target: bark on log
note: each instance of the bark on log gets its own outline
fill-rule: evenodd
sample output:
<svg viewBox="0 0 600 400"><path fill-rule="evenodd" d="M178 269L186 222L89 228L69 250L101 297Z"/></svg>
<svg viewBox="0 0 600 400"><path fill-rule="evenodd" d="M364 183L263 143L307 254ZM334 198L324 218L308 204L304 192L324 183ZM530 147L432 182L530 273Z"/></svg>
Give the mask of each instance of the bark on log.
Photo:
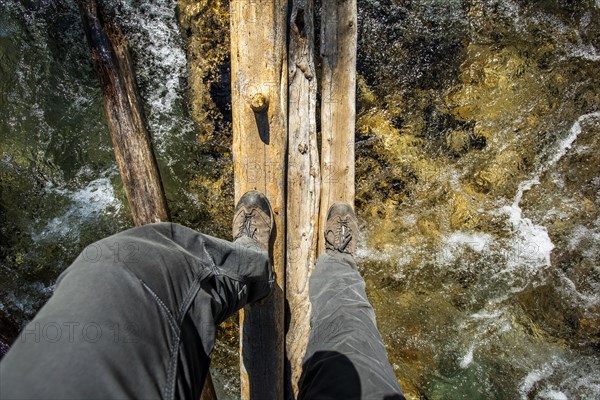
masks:
<svg viewBox="0 0 600 400"><path fill-rule="evenodd" d="M106 23L95 0L80 0L79 5L84 29L92 54L92 60L99 78L104 98L104 106L117 162L135 226L170 220L166 199L156 160L153 151L139 95L126 39L119 29ZM209 372L204 383L201 400L216 400L216 393Z"/></svg>
<svg viewBox="0 0 600 400"><path fill-rule="evenodd" d="M169 220L167 205L155 158L152 150L138 94L126 41L123 35L114 27L106 26L99 13L96 0L80 0L79 2L84 28L92 54L92 59L100 81L104 96L104 106L112 139L117 162L135 225Z"/></svg>
<svg viewBox="0 0 600 400"><path fill-rule="evenodd" d="M321 18L321 32L322 80L321 127L322 136L321 171L322 176L319 231L323 233L329 206L335 202L346 202L353 206L355 193L354 180L355 174L354 151L357 36L357 9L356 0L323 0ZM319 239L319 254L323 253L325 247L322 235Z"/></svg>
<svg viewBox="0 0 600 400"><path fill-rule="evenodd" d="M290 370L285 373L290 377L291 389L288 385L285 390L292 390L291 397L288 393L285 398L296 398L298 394L298 383L302 370L302 363L309 337L311 307L308 294L308 280L316 261L320 187L319 159L316 134L316 104L317 82L314 63L314 41L313 0L298 0L293 2L289 23L290 28L288 66L289 70L288 103L288 130L289 134L288 159L287 233L286 298L289 308L289 326L286 336L286 354Z"/></svg>
<svg viewBox="0 0 600 400"><path fill-rule="evenodd" d="M283 399L284 374L284 340L285 228L286 197L285 193L287 137L287 111L286 0L232 0L230 6L233 139L233 149L236 201L248 190L255 189L263 192L270 199L274 214L275 229L272 250L276 281L274 292L264 303L247 306L240 314L241 399Z"/></svg>

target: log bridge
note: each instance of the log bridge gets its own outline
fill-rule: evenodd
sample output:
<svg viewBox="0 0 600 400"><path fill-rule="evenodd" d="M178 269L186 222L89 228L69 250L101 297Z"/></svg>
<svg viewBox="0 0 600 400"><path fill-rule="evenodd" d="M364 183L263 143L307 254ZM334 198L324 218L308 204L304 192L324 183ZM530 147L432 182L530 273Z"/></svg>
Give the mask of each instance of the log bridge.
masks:
<svg viewBox="0 0 600 400"><path fill-rule="evenodd" d="M230 0L234 185L236 203L246 191L254 189L266 194L272 205L275 222L275 239L271 248L276 280L274 293L264 302L246 306L240 313L241 399L296 399L303 358L310 331L310 303L308 297L308 281L318 255L324 251L323 232L327 210L332 203L342 201L354 205L354 151L357 21L356 0L322 0L320 53L322 69L318 74L315 67L314 0ZM169 213L137 89L124 35L102 18L95 0L78 0L84 27L92 53L92 59L103 89L105 110L118 164L135 225L169 220ZM209 374L201 398L205 400L217 398ZM320 124L321 152L318 147L317 106L320 106ZM321 87L321 102L317 104L317 90Z"/></svg>
<svg viewBox="0 0 600 400"><path fill-rule="evenodd" d="M323 234L326 214L331 203L342 201L354 205L354 153L357 23L356 0L322 0L320 53L321 57L321 151L319 156L316 124L318 77L314 58L314 0L232 0L230 4L234 179L236 201L247 191L253 189L264 192L271 201L275 219L275 239L272 251L277 287L268 302L248 306L240 312L241 399L288 399L297 397L303 358L309 335L310 303L308 297L308 281L318 255L324 251Z"/></svg>

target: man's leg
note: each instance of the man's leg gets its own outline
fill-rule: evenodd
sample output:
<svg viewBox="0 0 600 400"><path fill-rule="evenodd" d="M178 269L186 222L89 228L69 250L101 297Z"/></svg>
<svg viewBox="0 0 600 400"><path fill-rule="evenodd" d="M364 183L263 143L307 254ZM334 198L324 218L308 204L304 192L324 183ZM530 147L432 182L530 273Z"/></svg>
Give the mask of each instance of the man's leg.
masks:
<svg viewBox="0 0 600 400"><path fill-rule="evenodd" d="M63 399L76 398L108 399L199 398L201 385L207 373L218 324L242 307L269 294L274 280L268 254L255 240L258 235L267 236L271 233L257 230L253 218L262 213L257 212L234 227L236 241L232 243L205 235L175 224L166 223L154 224L128 230L88 246L69 268L59 277L53 296L27 326L0 364L0 395L2 399L25 398Z"/></svg>
<svg viewBox="0 0 600 400"><path fill-rule="evenodd" d="M357 270L353 257L357 227L354 214L348 205L333 205L329 213L326 230L327 252L318 259L315 269L310 279L309 292L312 307L311 322L311 331L299 386L299 399L405 399L387 358L387 354L381 337L376 326L375 315L366 295L364 281Z"/></svg>

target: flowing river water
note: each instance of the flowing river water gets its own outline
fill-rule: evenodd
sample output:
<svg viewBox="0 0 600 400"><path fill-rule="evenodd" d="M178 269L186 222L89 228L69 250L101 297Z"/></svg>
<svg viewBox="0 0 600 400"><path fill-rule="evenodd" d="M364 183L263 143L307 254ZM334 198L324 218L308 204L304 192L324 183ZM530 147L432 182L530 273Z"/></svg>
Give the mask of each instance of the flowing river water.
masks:
<svg viewBox="0 0 600 400"><path fill-rule="evenodd" d="M429 399L600 399L600 5L599 1L541 0L359 0L359 39L356 149L357 153L356 204L362 230L358 259L392 364L407 397ZM74 0L0 0L0 337L3 349L52 293L54 280L86 245L132 225L115 161L102 107L102 97ZM173 220L227 239L233 206L228 49L228 5L227 1L109 0L105 6L127 33ZM238 397L237 322L232 318L221 329L212 371L222 399Z"/></svg>

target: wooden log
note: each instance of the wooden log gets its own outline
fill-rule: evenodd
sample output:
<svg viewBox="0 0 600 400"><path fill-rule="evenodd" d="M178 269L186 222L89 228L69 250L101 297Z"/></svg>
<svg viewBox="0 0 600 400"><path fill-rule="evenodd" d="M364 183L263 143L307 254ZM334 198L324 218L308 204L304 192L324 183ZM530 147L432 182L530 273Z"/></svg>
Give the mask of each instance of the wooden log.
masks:
<svg viewBox="0 0 600 400"><path fill-rule="evenodd" d="M169 220L166 201L155 158L152 150L141 104L138 94L126 40L118 29L106 25L98 11L97 3L93 0L80 0L79 3L85 32L91 49L93 62L99 78L104 97L104 106L113 143L115 155L135 225Z"/></svg>
<svg viewBox="0 0 600 400"><path fill-rule="evenodd" d="M288 102L288 135L289 139L288 154L287 232L286 299L289 306L289 327L286 334L286 354L290 370L285 373L290 379L291 387L286 385L286 390L291 390L291 396L288 392L285 398L298 398L298 383L302 370L302 363L309 337L311 305L308 294L308 280L316 261L319 206L320 196L320 171L316 132L316 104L317 82L314 63L314 41L313 0L298 0L293 2L289 23L289 44L288 67L289 71Z"/></svg>
<svg viewBox="0 0 600 400"><path fill-rule="evenodd" d="M354 183L355 171L354 156L356 73L357 31L357 9L356 0L323 0L321 18L322 91L321 118L322 149L321 154L321 196L319 226L319 231L323 233L329 206L335 202L346 202L354 206L355 187ZM322 235L319 239L319 254L323 254L325 247Z"/></svg>
<svg viewBox="0 0 600 400"><path fill-rule="evenodd" d="M156 160L153 152L140 98L138 93L135 77L126 39L120 30L106 22L95 0L78 0L85 33L92 53L92 60L99 78L104 98L104 106L117 162L135 226L170 220L166 199ZM201 396L202 400L215 400L216 396L211 377L207 374Z"/></svg>
<svg viewBox="0 0 600 400"><path fill-rule="evenodd" d="M287 134L287 79L286 28L287 0L232 0L230 4L233 146L235 202L247 191L255 189L267 194L273 209L275 226L272 256L276 277L274 293L266 301L245 307L240 313L241 389L241 399L283 399L284 374L284 330L285 240L285 201Z"/></svg>

